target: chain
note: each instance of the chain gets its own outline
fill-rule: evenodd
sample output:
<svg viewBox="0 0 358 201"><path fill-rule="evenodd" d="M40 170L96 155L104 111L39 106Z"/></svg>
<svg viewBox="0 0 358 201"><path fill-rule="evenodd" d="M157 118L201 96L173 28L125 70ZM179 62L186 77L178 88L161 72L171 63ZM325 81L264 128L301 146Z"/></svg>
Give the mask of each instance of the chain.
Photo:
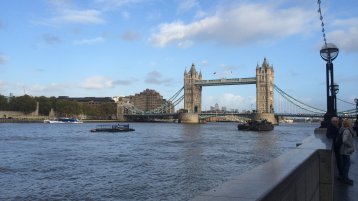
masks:
<svg viewBox="0 0 358 201"><path fill-rule="evenodd" d="M323 18L321 10L321 0L317 0L318 6L318 12L320 16L320 20L321 22L323 38L325 44L327 47L327 42L326 37L324 25Z"/></svg>

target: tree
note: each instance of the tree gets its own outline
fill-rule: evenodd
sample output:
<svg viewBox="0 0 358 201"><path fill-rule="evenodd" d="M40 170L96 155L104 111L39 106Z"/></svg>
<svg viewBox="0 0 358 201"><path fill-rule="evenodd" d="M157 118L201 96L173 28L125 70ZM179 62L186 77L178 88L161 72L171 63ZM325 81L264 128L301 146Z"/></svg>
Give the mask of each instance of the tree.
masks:
<svg viewBox="0 0 358 201"><path fill-rule="evenodd" d="M99 110L100 108L99 112L100 114L98 115L106 118L112 117L111 116L116 113L115 111L115 107L113 103L107 102L109 103L104 103L100 105Z"/></svg>
<svg viewBox="0 0 358 201"><path fill-rule="evenodd" d="M38 103L39 101L39 113L43 115L49 115L49 113L52 107L51 99L43 96L39 97L36 97L35 99Z"/></svg>
<svg viewBox="0 0 358 201"><path fill-rule="evenodd" d="M56 102L55 109L55 110L59 115L64 116L69 116L78 115L82 113L82 109L81 104L75 101L63 100L58 99Z"/></svg>
<svg viewBox="0 0 358 201"><path fill-rule="evenodd" d="M35 111L36 110L36 106L37 104L36 100L28 95L23 95L25 96L13 97L10 99L9 108L14 111L20 111L26 113L30 113Z"/></svg>
<svg viewBox="0 0 358 201"><path fill-rule="evenodd" d="M2 111L6 110L5 111L9 109L9 106L8 101L6 97L2 95L0 95L0 112L2 109Z"/></svg>

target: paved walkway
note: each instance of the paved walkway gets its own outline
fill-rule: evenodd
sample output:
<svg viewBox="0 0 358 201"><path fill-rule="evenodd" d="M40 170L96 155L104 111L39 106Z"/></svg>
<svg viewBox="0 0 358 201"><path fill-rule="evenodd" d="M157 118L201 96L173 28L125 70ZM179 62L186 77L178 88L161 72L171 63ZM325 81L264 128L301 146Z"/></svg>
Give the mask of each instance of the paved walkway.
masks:
<svg viewBox="0 0 358 201"><path fill-rule="evenodd" d="M354 180L354 185L352 186L346 185L336 180L335 181L334 197L334 201L357 201L358 199L358 139L356 136L355 138L355 144L356 150L351 157L351 164L349 173L349 177L353 180Z"/></svg>

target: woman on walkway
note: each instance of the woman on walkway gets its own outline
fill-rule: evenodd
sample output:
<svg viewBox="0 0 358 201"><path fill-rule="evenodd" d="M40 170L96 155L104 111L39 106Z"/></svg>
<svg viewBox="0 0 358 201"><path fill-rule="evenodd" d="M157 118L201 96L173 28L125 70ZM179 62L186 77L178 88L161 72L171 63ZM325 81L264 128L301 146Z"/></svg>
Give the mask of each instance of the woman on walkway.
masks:
<svg viewBox="0 0 358 201"><path fill-rule="evenodd" d="M344 130L342 136L342 144L340 148L343 176L343 182L350 185L353 185L353 180L349 179L348 175L349 171L350 163L350 155L354 152L355 148L354 149L353 135L352 122L347 119L346 118L343 122L342 126Z"/></svg>

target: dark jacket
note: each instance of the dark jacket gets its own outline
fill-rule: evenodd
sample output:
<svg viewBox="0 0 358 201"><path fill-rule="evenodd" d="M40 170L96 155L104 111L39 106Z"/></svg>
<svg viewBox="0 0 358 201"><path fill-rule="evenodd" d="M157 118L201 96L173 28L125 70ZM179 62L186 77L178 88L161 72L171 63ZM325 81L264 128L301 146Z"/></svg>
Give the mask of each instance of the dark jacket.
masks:
<svg viewBox="0 0 358 201"><path fill-rule="evenodd" d="M331 124L330 123L327 127L326 136L327 138L335 140L335 139L338 135L339 131L339 128L336 127Z"/></svg>

